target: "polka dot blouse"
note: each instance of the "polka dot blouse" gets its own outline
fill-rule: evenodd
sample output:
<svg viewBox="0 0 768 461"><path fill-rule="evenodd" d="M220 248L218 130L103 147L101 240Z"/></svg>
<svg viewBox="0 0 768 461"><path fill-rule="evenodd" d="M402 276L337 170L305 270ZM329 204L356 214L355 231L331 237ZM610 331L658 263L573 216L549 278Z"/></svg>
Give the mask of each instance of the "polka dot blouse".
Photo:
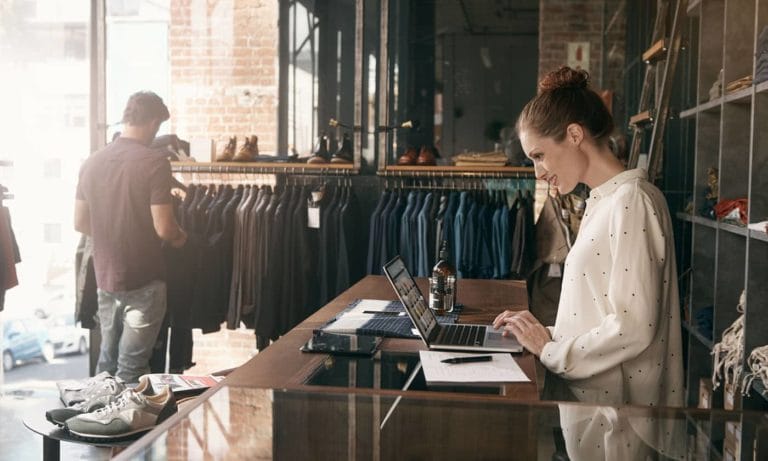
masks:
<svg viewBox="0 0 768 461"><path fill-rule="evenodd" d="M637 169L623 172L593 190L590 195L578 236L566 260L556 323L550 330L554 339L543 348L540 361L550 370L568 379L572 391L580 400L618 405L679 406L683 405L683 381L681 349L681 332L673 234L667 205L663 194L648 181L644 170Z"/></svg>

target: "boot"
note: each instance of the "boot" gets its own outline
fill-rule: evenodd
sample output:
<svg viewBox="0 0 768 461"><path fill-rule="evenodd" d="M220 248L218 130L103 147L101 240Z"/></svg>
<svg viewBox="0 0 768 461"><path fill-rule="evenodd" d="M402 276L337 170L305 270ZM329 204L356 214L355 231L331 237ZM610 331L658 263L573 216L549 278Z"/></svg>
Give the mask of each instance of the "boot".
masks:
<svg viewBox="0 0 768 461"><path fill-rule="evenodd" d="M223 151L216 157L215 162L227 162L232 160L235 154L237 139L236 137L230 137L228 142Z"/></svg>
<svg viewBox="0 0 768 461"><path fill-rule="evenodd" d="M251 141L249 137L245 137L245 142L238 151L236 155L234 156L233 160L237 162L247 162L251 161Z"/></svg>
<svg viewBox="0 0 768 461"><path fill-rule="evenodd" d="M346 132L343 136L342 144L339 150L335 153L331 159L331 163L353 163L353 150L351 140Z"/></svg>
<svg viewBox="0 0 768 461"><path fill-rule="evenodd" d="M319 164L328 163L328 156L329 158L327 143L328 143L328 139L326 135L322 134L319 138L314 154L308 159L307 163L314 164Z"/></svg>
<svg viewBox="0 0 768 461"><path fill-rule="evenodd" d="M258 141L258 137L256 135L252 135L250 139L250 151L251 161L256 161L259 155Z"/></svg>

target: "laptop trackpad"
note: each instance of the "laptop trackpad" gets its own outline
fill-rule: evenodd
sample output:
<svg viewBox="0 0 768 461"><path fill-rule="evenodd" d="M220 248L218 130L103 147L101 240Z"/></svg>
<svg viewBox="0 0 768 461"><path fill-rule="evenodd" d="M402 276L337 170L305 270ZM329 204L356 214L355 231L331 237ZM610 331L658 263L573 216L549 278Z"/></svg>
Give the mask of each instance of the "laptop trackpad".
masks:
<svg viewBox="0 0 768 461"><path fill-rule="evenodd" d="M499 346L502 347L508 347L519 344L514 336L504 337L501 332L495 332L489 331L486 335L486 340L484 346L487 347Z"/></svg>

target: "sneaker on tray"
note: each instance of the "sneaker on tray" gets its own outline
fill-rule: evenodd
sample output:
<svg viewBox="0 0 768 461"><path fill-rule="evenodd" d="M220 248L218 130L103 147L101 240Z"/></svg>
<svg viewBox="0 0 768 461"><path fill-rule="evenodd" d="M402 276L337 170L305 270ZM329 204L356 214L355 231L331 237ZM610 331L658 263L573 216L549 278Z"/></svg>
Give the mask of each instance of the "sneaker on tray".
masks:
<svg viewBox="0 0 768 461"><path fill-rule="evenodd" d="M107 379L116 379L108 372L104 371L90 378L78 380L69 380L57 381L56 384L59 390L61 401L67 406L71 406L87 399L89 393L102 382Z"/></svg>
<svg viewBox="0 0 768 461"><path fill-rule="evenodd" d="M65 424L67 428L72 435L86 439L116 439L130 436L150 430L163 421L177 412L177 405L174 396L169 387L164 386L156 395L147 395L131 389L125 389L115 401L102 408L90 413L81 414L68 419Z"/></svg>
<svg viewBox="0 0 768 461"><path fill-rule="evenodd" d="M63 408L59 408L46 411L46 419L55 424L64 427L65 423L68 419L78 415L91 412L103 407L113 402L126 388L125 384L121 380L110 377L98 383L100 384L89 389L87 398L85 401ZM153 393L150 380L142 376L139 380L139 384L134 389L135 392L149 394Z"/></svg>

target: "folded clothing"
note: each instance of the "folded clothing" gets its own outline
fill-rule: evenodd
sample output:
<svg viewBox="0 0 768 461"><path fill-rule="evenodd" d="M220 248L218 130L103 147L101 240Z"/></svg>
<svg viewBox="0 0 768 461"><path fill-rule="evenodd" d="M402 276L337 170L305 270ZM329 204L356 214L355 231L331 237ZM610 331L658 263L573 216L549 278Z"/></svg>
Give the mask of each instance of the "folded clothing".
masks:
<svg viewBox="0 0 768 461"><path fill-rule="evenodd" d="M507 162L507 155L502 152L488 152L484 153L474 152L467 152L469 153L456 154L451 158L455 161L461 161L484 162Z"/></svg>
<svg viewBox="0 0 768 461"><path fill-rule="evenodd" d="M747 223L747 217L748 201L745 197L741 199L736 199L730 200L726 199L720 201L714 205L714 211L718 219L736 221L746 225Z"/></svg>

